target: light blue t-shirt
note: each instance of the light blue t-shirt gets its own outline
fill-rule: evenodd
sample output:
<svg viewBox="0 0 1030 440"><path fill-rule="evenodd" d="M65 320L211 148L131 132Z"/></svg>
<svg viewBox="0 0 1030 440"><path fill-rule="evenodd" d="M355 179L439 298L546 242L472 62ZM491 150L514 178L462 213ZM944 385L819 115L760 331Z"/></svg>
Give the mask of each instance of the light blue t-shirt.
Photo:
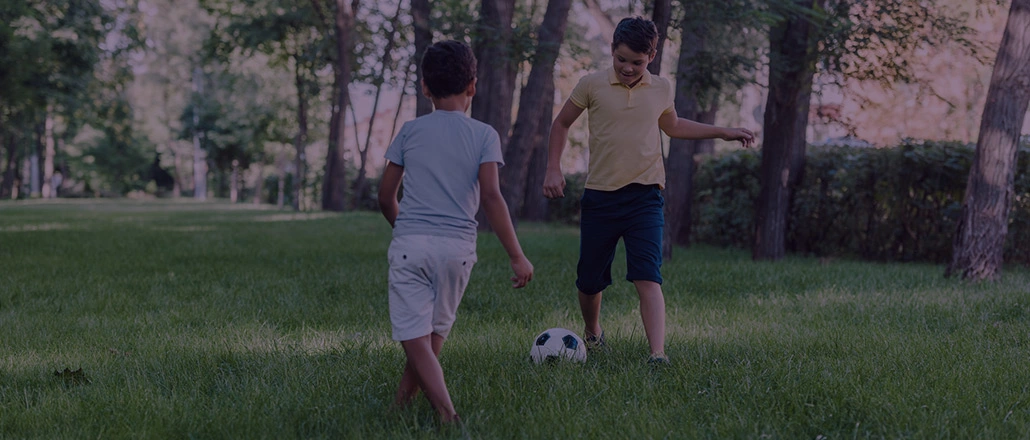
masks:
<svg viewBox="0 0 1030 440"><path fill-rule="evenodd" d="M387 160L404 168L402 194L393 232L395 236L413 234L445 236L475 241L478 223L475 218L480 203L479 168L482 163L495 162L503 166L503 157L498 134L492 126L466 116L463 112L438 110L405 123L385 153Z"/></svg>

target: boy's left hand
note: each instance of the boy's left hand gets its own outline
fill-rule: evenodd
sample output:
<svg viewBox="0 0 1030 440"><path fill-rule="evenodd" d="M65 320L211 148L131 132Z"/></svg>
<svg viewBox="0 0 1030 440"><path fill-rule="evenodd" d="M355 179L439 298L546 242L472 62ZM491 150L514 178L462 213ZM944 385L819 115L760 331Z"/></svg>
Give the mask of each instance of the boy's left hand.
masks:
<svg viewBox="0 0 1030 440"><path fill-rule="evenodd" d="M531 262L526 257L523 256L511 259L511 266L515 274L511 279L513 288L523 288L532 279L534 268Z"/></svg>
<svg viewBox="0 0 1030 440"><path fill-rule="evenodd" d="M736 140L741 142L743 147L750 148L754 145L755 140L755 136L753 132L744 128L729 128L726 134L723 138L723 140L732 141Z"/></svg>

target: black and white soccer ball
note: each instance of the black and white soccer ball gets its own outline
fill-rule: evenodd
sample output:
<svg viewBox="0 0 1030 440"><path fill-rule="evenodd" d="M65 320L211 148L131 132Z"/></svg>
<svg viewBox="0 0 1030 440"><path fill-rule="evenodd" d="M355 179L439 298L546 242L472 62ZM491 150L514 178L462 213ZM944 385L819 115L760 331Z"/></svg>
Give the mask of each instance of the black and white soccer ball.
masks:
<svg viewBox="0 0 1030 440"><path fill-rule="evenodd" d="M562 328L551 328L539 334L534 340L530 352L532 362L538 364L563 360L579 362L585 361L587 353L583 340L572 331Z"/></svg>

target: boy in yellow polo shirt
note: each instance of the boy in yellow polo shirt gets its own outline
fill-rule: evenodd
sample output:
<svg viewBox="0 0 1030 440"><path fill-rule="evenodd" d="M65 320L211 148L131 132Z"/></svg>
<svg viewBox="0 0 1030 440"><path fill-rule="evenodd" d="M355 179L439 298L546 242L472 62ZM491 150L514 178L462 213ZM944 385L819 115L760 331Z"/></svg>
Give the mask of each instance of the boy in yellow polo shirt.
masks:
<svg viewBox="0 0 1030 440"><path fill-rule="evenodd" d="M624 18L614 30L612 45L612 68L589 74L581 79L553 122L550 133L548 160L543 192L547 198L564 197L565 180L560 163L570 127L585 109L589 114L589 159L587 179L581 203L580 248L576 283L584 326L584 337L589 348L604 345L604 333L600 325L601 292L612 283L611 268L618 239L623 239L626 248L627 268L626 279L633 282L639 296L642 321L651 352L648 362L660 364L669 363L665 352L665 306L661 283L663 209L664 201L660 192L666 182L659 129L672 138L737 140L748 148L754 143L754 134L747 129L719 127L679 118L675 110L673 82L651 74L645 69L656 54L659 33L653 22L640 17Z"/></svg>

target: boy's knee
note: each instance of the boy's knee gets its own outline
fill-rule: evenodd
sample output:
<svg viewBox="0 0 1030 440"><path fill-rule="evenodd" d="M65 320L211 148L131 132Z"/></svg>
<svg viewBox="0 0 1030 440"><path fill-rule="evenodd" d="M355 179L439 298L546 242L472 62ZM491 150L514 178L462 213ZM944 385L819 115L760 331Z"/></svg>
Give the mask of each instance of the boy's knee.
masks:
<svg viewBox="0 0 1030 440"><path fill-rule="evenodd" d="M584 294L589 296L596 295L602 292L610 283L606 282L588 283L584 282L581 280L577 280L576 285L579 291Z"/></svg>

